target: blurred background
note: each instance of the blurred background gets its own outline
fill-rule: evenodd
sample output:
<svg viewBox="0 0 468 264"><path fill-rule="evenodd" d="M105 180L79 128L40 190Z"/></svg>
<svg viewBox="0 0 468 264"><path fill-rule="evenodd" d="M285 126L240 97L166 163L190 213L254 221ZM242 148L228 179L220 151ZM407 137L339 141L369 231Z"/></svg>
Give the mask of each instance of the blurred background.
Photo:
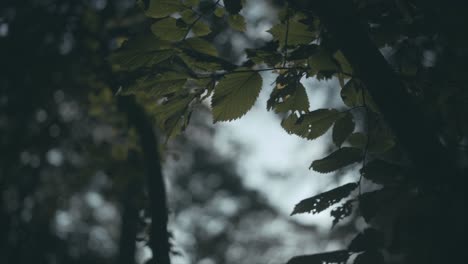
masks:
<svg viewBox="0 0 468 264"><path fill-rule="evenodd" d="M0 2L0 199L0 263L77 263L119 263L123 212L127 203L136 202L139 210L136 263L144 263L151 255L147 242L148 215L145 209L148 202L143 188L142 158L134 130L129 127L124 114L119 111L114 90L120 82L113 78L107 58L125 39L149 29L149 23L133 0L22 0L5 0ZM275 76L271 73L264 73L264 86L255 106L243 119L234 122L213 124L208 106L200 106L185 133L161 147L163 168L168 190L169 222L173 248L172 260L174 264L195 263L201 264L228 263L284 263L294 255L341 249L364 224L350 217L331 229L332 220L328 210L318 215L289 216L295 204L301 200L356 178L356 168L338 172L342 176L315 173L307 169L313 160L324 156L329 147L329 134L312 142L286 133L280 126L280 116L266 110L266 104ZM256 1L250 0L242 11L247 20L247 32L241 33L226 29L214 41L223 56L237 62L244 60L243 48L257 47L272 37L266 32L276 21L275 0ZM327 107L341 107L335 80L327 81L305 80L312 109Z"/></svg>

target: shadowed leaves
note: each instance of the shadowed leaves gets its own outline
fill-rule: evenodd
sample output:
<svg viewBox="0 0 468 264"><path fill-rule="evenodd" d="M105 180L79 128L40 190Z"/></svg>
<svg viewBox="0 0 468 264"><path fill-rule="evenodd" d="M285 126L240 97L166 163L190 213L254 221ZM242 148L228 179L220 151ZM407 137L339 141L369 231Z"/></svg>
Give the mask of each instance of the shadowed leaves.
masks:
<svg viewBox="0 0 468 264"><path fill-rule="evenodd" d="M333 227L337 224L342 220L347 217L351 215L353 211L353 202L355 202L356 201L352 199L345 202L339 206L335 208L330 212L330 216L334 217L333 218L332 227Z"/></svg>
<svg viewBox="0 0 468 264"><path fill-rule="evenodd" d="M328 173L342 168L349 165L353 164L353 163L361 161L363 156L362 150L356 148L348 147L343 147L332 153L328 156L322 159L313 161L310 167L315 171L322 173Z"/></svg>
<svg viewBox="0 0 468 264"><path fill-rule="evenodd" d="M373 228L368 228L363 231L363 232L358 234L351 242L348 248L350 251L355 252L360 252L370 250L375 250L380 249L384 247L384 237L382 233L377 230Z"/></svg>
<svg viewBox="0 0 468 264"><path fill-rule="evenodd" d="M357 183L349 183L339 187L304 200L303 200L296 205L291 215L302 213L310 213L314 214L319 213L322 211L339 202L350 194L358 185Z"/></svg>
<svg viewBox="0 0 468 264"><path fill-rule="evenodd" d="M354 130L355 126L355 124L353 120L353 117L351 113L347 112L347 113L343 115L340 119L337 120L334 126L332 135L333 141L334 142L336 146L340 147L343 143L349 136Z"/></svg>

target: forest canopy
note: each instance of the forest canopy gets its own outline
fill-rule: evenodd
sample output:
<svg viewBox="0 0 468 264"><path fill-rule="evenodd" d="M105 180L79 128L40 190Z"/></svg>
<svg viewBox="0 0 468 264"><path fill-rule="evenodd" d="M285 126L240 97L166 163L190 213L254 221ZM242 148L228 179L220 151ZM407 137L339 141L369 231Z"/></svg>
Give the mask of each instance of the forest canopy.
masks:
<svg viewBox="0 0 468 264"><path fill-rule="evenodd" d="M239 50L229 36L245 36L256 22L247 12L255 1L231 0L139 0L135 7L105 4L100 14L98 1L92 9L85 4L60 9L60 1L36 5L44 13L34 14L52 25L57 23L49 14L59 14L64 21L71 21L69 26L58 25L51 38L75 39L75 49L67 49L66 40L61 45L61 54L52 51L47 41L13 60L2 80L6 87L8 103L2 104L8 120L16 120L3 126L7 131L1 142L14 155L2 161L2 190L5 194L18 193L20 198L4 199L2 208L12 208L13 200L26 201L38 185L14 176L14 172L25 168L9 160L24 155L24 146L11 140L19 136L19 142L27 142L38 135L23 129L29 126L31 116L40 116L33 105L50 105L50 94L60 97L55 87L72 86L71 93L84 98L87 115L97 124L118 127L118 134L104 140L108 144L86 147L97 157L111 149L111 160L88 158L95 167L104 167L116 175L137 167L139 177L123 176L110 196L122 206L122 221L119 236L119 263L135 263L135 242L139 233L153 253L149 263L168 264L176 253L168 226L170 190L166 191L163 167L166 155L179 139L192 137L184 132L192 126L197 113L209 108L212 122L235 122L250 112L266 83L264 73L274 74L271 93L263 104L267 110L275 113L285 133L308 140L327 136L330 144L329 152L319 159L310 161L310 169L321 174L343 172L356 165L359 169L352 180L298 201L290 215L309 213L317 214L329 209L333 228L349 225L344 219L356 217L366 222L366 228L354 234L351 242L340 250L288 257L288 264L323 263L439 263L459 261L463 255L465 236L465 180L467 164L468 106L467 78L468 36L461 31L468 23L465 13L468 9L461 1L377 0L335 0L325 1L285 0L265 1L275 12L274 23L266 31L270 38L251 40L245 49ZM45 32L24 26L28 5L12 4L2 12L2 20L11 24L11 31L1 42L8 51L32 36L25 33L30 29L39 36ZM340 107L317 108L308 100L313 91L306 82L311 79L323 82L335 80L339 88ZM2 229L12 237L22 237L12 230L21 215L21 206L14 209L2 209ZM2 240L1 257L9 263L27 247L10 239ZM44 69L41 63L29 65L27 78L16 74L31 56L49 61ZM73 142L89 141L86 136L73 134L74 126L53 122L75 136ZM33 88L28 79L51 90L37 92L38 99L29 93ZM249 209L261 208L271 214L274 209L259 201ZM245 191L238 181L235 187L248 196L257 197L256 193ZM42 263L52 263L41 254L50 248L37 250ZM51 215L40 218L39 223L50 223ZM35 231L40 224L34 225L19 221ZM28 175L34 175L39 169L28 169ZM58 242L54 235L46 233L51 241ZM64 188L71 188L71 182L63 181ZM17 110L22 109L20 116L12 117ZM71 38L70 28L78 28ZM45 128L52 136L52 125ZM18 264L31 260L23 257ZM88 87L84 92L77 92L82 87ZM76 165L76 172L84 168ZM63 142L71 141L64 135Z"/></svg>

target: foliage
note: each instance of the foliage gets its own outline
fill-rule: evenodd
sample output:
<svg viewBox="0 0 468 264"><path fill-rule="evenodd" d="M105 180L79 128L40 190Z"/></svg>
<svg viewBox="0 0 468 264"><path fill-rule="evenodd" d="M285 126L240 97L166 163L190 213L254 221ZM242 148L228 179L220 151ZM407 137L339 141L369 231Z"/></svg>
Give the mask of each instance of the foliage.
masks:
<svg viewBox="0 0 468 264"><path fill-rule="evenodd" d="M133 82L123 87L122 93L151 98L158 105L153 114L168 138L174 137L185 129L190 120L190 114L195 106L210 97L214 122L235 120L246 114L255 102L262 87L261 71L271 71L278 74L266 108L284 116L281 124L286 132L311 140L318 138L332 128L332 140L337 148L326 157L312 162L311 168L320 173L335 172L355 163L362 162L361 175L357 183L350 183L307 199L296 205L292 214L308 212L319 213L346 198L359 186L359 193L331 211L334 225L347 216L351 215L353 201L359 205L359 213L368 222L372 220L380 209L402 193L407 194L420 187L411 174L415 169L407 160L392 130L386 122L381 110L370 94L363 80L361 69L354 68L344 55L341 46L319 18L312 12L298 8L300 1L285 1L279 8L279 21L268 31L272 36L272 40L259 47L246 50L247 60L240 65L235 65L218 55L217 49L209 43L221 32L215 29L216 24L223 23L235 31L245 32L247 26L243 14L243 1L224 1L224 6L218 1L161 1L151 0L144 12L154 20L151 30L153 34L143 42L138 38L131 39L110 59L116 69L133 77ZM389 68L396 73L409 92L406 96L420 108L428 110L436 121L446 123L436 133L455 146L467 138L467 126L460 116L467 117L468 110L458 98L466 98L466 92L455 85L443 91L436 91L431 83L444 85L449 82L431 73L436 72L446 74L445 67L449 67L450 56L445 60L440 60L440 65L423 65L421 57L413 58L406 56L413 51L423 52L427 48L436 54L435 46L444 44L435 38L439 33L456 42L453 32L439 32L434 28L423 23L431 19L428 15L407 1L399 1L395 7L384 1L355 1L359 17L366 21L363 26L370 32L375 48L391 47L395 52L389 60ZM303 80L307 78L315 78L319 80L337 79L341 86L341 97L346 109L313 109L308 100ZM295 257L288 263L345 263L349 257L348 250L315 255ZM384 259L379 247L366 250L355 258L354 263L383 263ZM350 251L364 251L355 243L364 244L373 239L368 230L350 247ZM380 185L381 189L361 193L361 184L367 180ZM458 119L451 115L455 109L459 110ZM454 76L453 82L460 81L461 76ZM445 121L441 116L451 117ZM145 45L152 42L161 44ZM394 102L396 109L399 102Z"/></svg>

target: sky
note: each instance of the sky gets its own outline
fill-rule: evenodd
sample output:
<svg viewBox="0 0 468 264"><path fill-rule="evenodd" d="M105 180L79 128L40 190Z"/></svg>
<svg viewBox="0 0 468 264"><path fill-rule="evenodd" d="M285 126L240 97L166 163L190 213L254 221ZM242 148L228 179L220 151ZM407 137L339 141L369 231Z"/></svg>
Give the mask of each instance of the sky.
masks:
<svg viewBox="0 0 468 264"><path fill-rule="evenodd" d="M350 181L357 180L358 175L352 170L337 180L333 173L327 174L318 173L308 169L312 161L328 155L331 141L331 130L321 137L312 141L288 134L280 125L281 121L280 117L273 112L266 109L266 102L272 89L270 84L274 81L275 75L270 73L263 73L263 86L259 97L251 110L243 117L234 121L215 124L217 131L214 140L214 144L221 154L228 157L235 152L234 147L230 142L238 142L243 146L244 152L239 155L236 161L239 172L247 186L258 190L264 194L273 205L277 206L282 213L289 214L297 203L301 200ZM307 89L311 110L343 106L339 97L339 86L337 80L333 79L329 81L318 81L314 79L303 80ZM331 225L331 219L327 211L317 215L296 215L291 217L305 224L318 224L328 231Z"/></svg>

